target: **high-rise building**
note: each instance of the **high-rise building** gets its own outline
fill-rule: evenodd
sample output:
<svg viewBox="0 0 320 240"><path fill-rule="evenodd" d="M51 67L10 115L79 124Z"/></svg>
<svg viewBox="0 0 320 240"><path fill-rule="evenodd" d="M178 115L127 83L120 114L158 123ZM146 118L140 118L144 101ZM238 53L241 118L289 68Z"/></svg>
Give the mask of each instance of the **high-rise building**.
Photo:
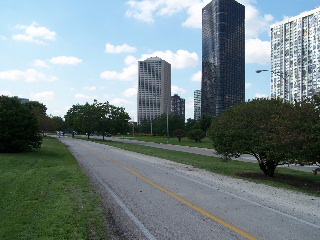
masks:
<svg viewBox="0 0 320 240"><path fill-rule="evenodd" d="M29 102L29 99L23 98L21 98L17 96L14 96L21 102L19 103L24 103Z"/></svg>
<svg viewBox="0 0 320 240"><path fill-rule="evenodd" d="M291 17L281 22L271 25L271 97L274 98L279 97L289 102L300 101L305 98L320 92L320 7L316 8L316 9L302 13L295 17Z"/></svg>
<svg viewBox="0 0 320 240"><path fill-rule="evenodd" d="M181 98L178 94L174 94L174 96L171 96L171 113L180 115L184 120L185 118L185 99Z"/></svg>
<svg viewBox="0 0 320 240"><path fill-rule="evenodd" d="M207 114L211 116L218 116L226 109L230 108L235 105L245 101L245 7L234 0L213 0L202 9L202 79L201 92L201 114Z"/></svg>
<svg viewBox="0 0 320 240"><path fill-rule="evenodd" d="M140 124L142 120L148 120L152 121L154 119L158 116L164 113L170 114L171 108L171 64L165 61L158 57L152 57L140 62L139 60L138 65L139 76L138 83L138 101L137 105L138 119L138 124Z"/></svg>
<svg viewBox="0 0 320 240"><path fill-rule="evenodd" d="M197 120L201 118L201 90L195 90L194 93L194 119Z"/></svg>

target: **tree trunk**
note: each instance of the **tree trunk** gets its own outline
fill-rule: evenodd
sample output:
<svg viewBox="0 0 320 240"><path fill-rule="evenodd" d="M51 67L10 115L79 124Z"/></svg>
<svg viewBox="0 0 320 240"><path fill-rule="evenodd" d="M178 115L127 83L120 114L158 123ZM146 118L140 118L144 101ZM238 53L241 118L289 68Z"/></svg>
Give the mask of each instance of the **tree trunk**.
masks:
<svg viewBox="0 0 320 240"><path fill-rule="evenodd" d="M260 169L263 171L266 176L268 176L273 177L274 175L275 170L277 165L274 161L267 160L265 161L261 161L259 164Z"/></svg>

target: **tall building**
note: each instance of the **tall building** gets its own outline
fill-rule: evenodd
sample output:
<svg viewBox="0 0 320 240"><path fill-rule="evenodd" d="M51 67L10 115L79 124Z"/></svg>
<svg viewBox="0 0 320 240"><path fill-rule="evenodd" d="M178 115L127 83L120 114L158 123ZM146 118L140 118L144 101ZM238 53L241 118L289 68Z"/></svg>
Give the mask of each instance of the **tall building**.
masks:
<svg viewBox="0 0 320 240"><path fill-rule="evenodd" d="M24 103L29 102L29 99L23 98L21 98L17 96L14 96L17 98L19 98L17 99L21 102L19 103Z"/></svg>
<svg viewBox="0 0 320 240"><path fill-rule="evenodd" d="M219 116L225 110L237 104L245 101L245 7L234 0L213 0L202 9L202 82L201 89L202 93L201 100L201 114L207 114L211 116Z"/></svg>
<svg viewBox="0 0 320 240"><path fill-rule="evenodd" d="M185 99L181 98L178 94L174 94L174 96L171 96L171 113L177 114L184 118L185 120Z"/></svg>
<svg viewBox="0 0 320 240"><path fill-rule="evenodd" d="M195 90L194 93L194 119L197 120L201 118L201 90Z"/></svg>
<svg viewBox="0 0 320 240"><path fill-rule="evenodd" d="M290 102L299 101L320 92L320 7L319 7L311 11L304 12L295 17L288 18L281 22L271 25L271 97L275 98L278 97L282 98Z"/></svg>
<svg viewBox="0 0 320 240"><path fill-rule="evenodd" d="M152 57L140 62L139 60L138 65L139 76L138 83L138 101L137 105L138 119L138 124L140 124L142 120L153 120L158 116L164 113L170 114L171 108L171 64L165 61L158 57Z"/></svg>

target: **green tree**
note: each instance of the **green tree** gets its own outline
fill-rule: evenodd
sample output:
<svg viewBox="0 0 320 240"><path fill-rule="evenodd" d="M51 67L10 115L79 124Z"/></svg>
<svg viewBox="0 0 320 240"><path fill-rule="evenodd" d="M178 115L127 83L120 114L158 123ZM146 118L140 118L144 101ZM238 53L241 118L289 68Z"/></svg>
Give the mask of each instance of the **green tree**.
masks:
<svg viewBox="0 0 320 240"><path fill-rule="evenodd" d="M130 118L127 112L126 113L124 108L112 106L108 102L104 103L100 103L95 100L93 104L87 103L83 105L74 105L70 108L65 116L65 120L67 125L74 130L80 132L84 133L88 133L88 138L90 138L90 134L95 132L99 134L103 134L106 132L120 133L124 133L128 131L129 127L128 122Z"/></svg>
<svg viewBox="0 0 320 240"><path fill-rule="evenodd" d="M180 129L176 129L173 133L174 136L178 138L179 142L181 142L181 139L186 136L186 132L184 130Z"/></svg>
<svg viewBox="0 0 320 240"><path fill-rule="evenodd" d="M116 107L112 106L111 109L110 117L113 123L114 128L114 132L117 133L123 134L128 133L130 128L129 123L130 117L123 107Z"/></svg>
<svg viewBox="0 0 320 240"><path fill-rule="evenodd" d="M182 115L176 114L170 114L169 117L169 130L171 135L172 135L174 130L179 129L180 129L184 130L185 126L185 121L184 117L180 116Z"/></svg>
<svg viewBox="0 0 320 240"><path fill-rule="evenodd" d="M289 126L288 120L284 123L286 119L282 114L284 110L291 111L294 105L285 102L280 99L256 99L239 105L225 111L218 118L214 119L210 129L210 137L213 142L213 146L217 153L222 155L227 158L234 157L238 157L243 154L249 154L255 157L259 164L260 169L268 176L273 176L277 165L290 159L291 156L286 149L288 141L282 142L282 140L290 140L284 135L280 135L281 127L276 124L281 122Z"/></svg>
<svg viewBox="0 0 320 240"><path fill-rule="evenodd" d="M0 96L0 152L21 152L29 150L33 148L40 148L42 143L42 138L39 131L37 120L34 113L29 110L25 105L20 103L20 101L16 98L8 97L4 96Z"/></svg>
<svg viewBox="0 0 320 240"><path fill-rule="evenodd" d="M191 140L193 140L197 142L201 143L202 139L205 138L205 132L204 132L200 129L193 129L195 130L191 130L187 135L187 137Z"/></svg>
<svg viewBox="0 0 320 240"><path fill-rule="evenodd" d="M42 115L46 115L47 108L44 104L37 101L29 101L24 103L25 107L27 107L30 111L34 112L35 115L42 114Z"/></svg>
<svg viewBox="0 0 320 240"><path fill-rule="evenodd" d="M294 106L283 108L281 114L281 118L275 119L271 122L271 125L278 129L278 134L274 138L272 143L278 146L280 151L284 151L285 148L288 152L288 158L296 163L305 164L320 164L320 111L314 99L305 99L304 101L295 103Z"/></svg>
<svg viewBox="0 0 320 240"><path fill-rule="evenodd" d="M213 120L213 116L212 118L211 116L207 114L203 114L201 117L200 122L199 120L200 125L200 129L207 134L207 132L210 127Z"/></svg>
<svg viewBox="0 0 320 240"><path fill-rule="evenodd" d="M59 116L50 116L52 115L48 116L51 118L52 123L52 127L51 131L57 130L66 129L65 124L65 122L63 118Z"/></svg>
<svg viewBox="0 0 320 240"><path fill-rule="evenodd" d="M195 129L201 129L200 124L200 122L198 120L189 118L189 120L188 118L185 124L185 128L186 132L188 132Z"/></svg>
<svg viewBox="0 0 320 240"><path fill-rule="evenodd" d="M142 133L146 133L146 134L150 133L150 134L154 132L152 131L151 133L151 120L145 119L143 119L140 123L136 129L137 132Z"/></svg>
<svg viewBox="0 0 320 240"><path fill-rule="evenodd" d="M164 136L165 135L167 135L167 127L169 131L169 136L172 135L174 130L177 129L184 129L184 125L185 126L183 117L177 114L169 114L168 117L166 113L162 114L152 121L153 131L153 133Z"/></svg>
<svg viewBox="0 0 320 240"><path fill-rule="evenodd" d="M23 104L23 105L36 116L38 124L38 126L40 130L43 134L44 135L46 131L48 131L54 128L54 123L50 117L46 115L47 108L44 104L37 101L30 101Z"/></svg>

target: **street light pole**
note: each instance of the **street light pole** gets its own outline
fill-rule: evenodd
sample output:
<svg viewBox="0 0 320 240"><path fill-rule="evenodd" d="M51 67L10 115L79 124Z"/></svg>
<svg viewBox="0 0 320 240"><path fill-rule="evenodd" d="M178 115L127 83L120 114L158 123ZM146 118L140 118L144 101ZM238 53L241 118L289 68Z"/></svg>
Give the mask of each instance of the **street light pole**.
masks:
<svg viewBox="0 0 320 240"><path fill-rule="evenodd" d="M284 80L285 80L285 77L282 75L285 75L281 72L275 72L271 70L270 72L277 75L278 76ZM256 70L256 73L260 73L264 71L268 71L270 70L266 70L262 69L264 70Z"/></svg>
<svg viewBox="0 0 320 240"><path fill-rule="evenodd" d="M271 70L270 72L280 77L281 81L283 81L283 85L284 101L285 99L286 101L287 97L289 98L288 100L290 101L290 97L288 96L287 95L288 91L286 90L291 86L287 86L287 83L286 74L282 72L276 72ZM264 71L270 71L268 70L263 69L261 70L256 70L256 73L260 73Z"/></svg>

